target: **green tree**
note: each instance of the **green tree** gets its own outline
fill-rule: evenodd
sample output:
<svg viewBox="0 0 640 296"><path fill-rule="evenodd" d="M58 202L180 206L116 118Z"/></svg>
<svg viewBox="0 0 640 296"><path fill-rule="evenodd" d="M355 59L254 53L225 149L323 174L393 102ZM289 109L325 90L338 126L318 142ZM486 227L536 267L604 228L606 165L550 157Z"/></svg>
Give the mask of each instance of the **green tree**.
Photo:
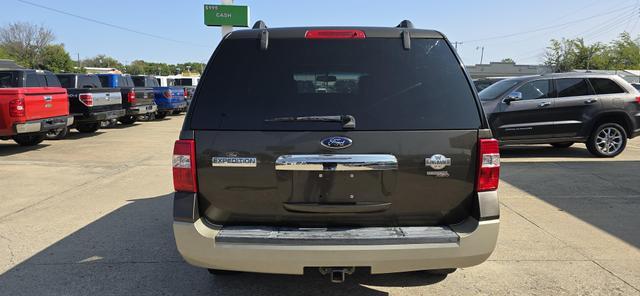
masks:
<svg viewBox="0 0 640 296"><path fill-rule="evenodd" d="M511 58L505 58L501 60L501 63L511 63L515 64L515 61Z"/></svg>
<svg viewBox="0 0 640 296"><path fill-rule="evenodd" d="M625 32L620 34L618 38L611 43L610 48L611 52L612 66L616 69L638 69L640 66L640 48L637 42L632 39L629 33Z"/></svg>
<svg viewBox="0 0 640 296"><path fill-rule="evenodd" d="M55 38L51 30L41 26L23 22L11 23L4 27L0 28L0 45L4 50L6 55L20 64L24 66L33 68L40 64L41 55L44 50Z"/></svg>
<svg viewBox="0 0 640 296"><path fill-rule="evenodd" d="M40 59L40 63L37 67L41 69L48 70L56 73L63 72L72 72L74 69L74 64L69 54L65 49L63 44L58 44L56 45L49 45L45 47L41 55Z"/></svg>
<svg viewBox="0 0 640 296"><path fill-rule="evenodd" d="M0 59L11 59L11 58L8 54L4 48L5 47L0 46Z"/></svg>
<svg viewBox="0 0 640 296"><path fill-rule="evenodd" d="M100 54L96 56L91 58L85 59L82 62L82 66L85 67L93 67L114 68L122 68L123 66L118 60L112 57L108 56L104 54Z"/></svg>
<svg viewBox="0 0 640 296"><path fill-rule="evenodd" d="M548 45L545 55L545 59L544 64L553 68L555 72L565 72L570 71L574 69L574 64L572 52L573 52L573 44L570 40L564 39L560 40L552 39L549 47Z"/></svg>

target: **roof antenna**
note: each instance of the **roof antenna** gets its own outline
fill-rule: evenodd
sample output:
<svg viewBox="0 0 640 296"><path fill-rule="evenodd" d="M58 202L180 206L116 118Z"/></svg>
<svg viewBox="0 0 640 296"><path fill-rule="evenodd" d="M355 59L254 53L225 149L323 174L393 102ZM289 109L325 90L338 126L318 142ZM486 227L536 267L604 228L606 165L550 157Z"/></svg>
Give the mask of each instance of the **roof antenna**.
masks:
<svg viewBox="0 0 640 296"><path fill-rule="evenodd" d="M253 29L267 29L267 27L264 21L260 20L259 20L255 22L252 28Z"/></svg>
<svg viewBox="0 0 640 296"><path fill-rule="evenodd" d="M406 28L410 29L414 28L414 26L412 22L408 20L403 20L395 27L400 28Z"/></svg>

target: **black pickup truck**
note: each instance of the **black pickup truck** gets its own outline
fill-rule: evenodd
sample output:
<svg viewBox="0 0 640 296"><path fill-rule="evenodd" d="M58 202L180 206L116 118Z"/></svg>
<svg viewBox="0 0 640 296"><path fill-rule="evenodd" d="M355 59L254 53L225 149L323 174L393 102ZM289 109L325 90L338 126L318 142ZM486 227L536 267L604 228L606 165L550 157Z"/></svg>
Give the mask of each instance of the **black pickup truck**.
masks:
<svg viewBox="0 0 640 296"><path fill-rule="evenodd" d="M122 107L126 112L127 114L117 119L124 124L132 124L137 120L139 115L144 115L154 113L157 111L157 106L154 101L154 91L152 87L136 87L130 75L116 74L97 74L103 87L108 87L119 88L123 99L122 102Z"/></svg>
<svg viewBox="0 0 640 296"><path fill-rule="evenodd" d="M115 88L103 88L98 76L91 74L56 74L62 86L67 89L69 99L70 113L74 115L74 126L79 132L86 133L91 133L97 131L100 127L100 122L123 117L127 113L122 107L122 97L119 89ZM54 136L56 138L64 137L65 132Z"/></svg>

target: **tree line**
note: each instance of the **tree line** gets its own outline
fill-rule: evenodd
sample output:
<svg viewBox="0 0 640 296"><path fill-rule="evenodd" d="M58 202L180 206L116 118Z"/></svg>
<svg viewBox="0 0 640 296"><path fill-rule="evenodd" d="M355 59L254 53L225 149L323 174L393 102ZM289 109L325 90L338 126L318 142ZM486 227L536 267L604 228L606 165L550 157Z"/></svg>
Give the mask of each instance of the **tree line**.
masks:
<svg viewBox="0 0 640 296"><path fill-rule="evenodd" d="M58 73L69 72L86 72L85 67L107 67L114 68L133 75L145 74L158 75L172 75L187 71L194 73L202 73L204 67L203 63L192 62L172 64L135 60L126 65L114 58L103 54L77 61L72 59L62 43L55 43L55 34L49 29L38 25L22 22L15 22L0 28L0 59L7 59L14 60L18 65L28 68L46 70Z"/></svg>
<svg viewBox="0 0 640 296"><path fill-rule="evenodd" d="M72 59L62 43L55 43L55 35L51 30L42 26L21 22L15 22L0 28L0 59L10 59L15 61L23 67L46 70L54 72L85 72L84 67L106 67L117 68L125 73L134 74L171 75L186 71L198 73L202 73L204 67L202 63L192 62L177 64L172 64L135 60L128 64L124 64L114 58L103 54L77 62ZM609 43L596 42L588 45L583 38L567 39L551 39L544 55L544 64L553 68L555 72L564 72L576 69L611 70L640 69L640 48L638 39L634 40L628 32L623 32L614 40ZM511 58L502 61L513 61Z"/></svg>

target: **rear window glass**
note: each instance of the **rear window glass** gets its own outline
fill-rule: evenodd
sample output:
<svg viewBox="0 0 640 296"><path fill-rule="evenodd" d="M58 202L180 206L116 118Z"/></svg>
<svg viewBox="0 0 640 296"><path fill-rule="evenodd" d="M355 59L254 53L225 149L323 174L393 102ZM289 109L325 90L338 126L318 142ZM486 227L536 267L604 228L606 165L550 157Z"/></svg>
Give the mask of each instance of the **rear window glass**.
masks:
<svg viewBox="0 0 640 296"><path fill-rule="evenodd" d="M557 79L556 84L558 95L558 97L563 97L582 96L589 95L589 87L585 79L577 78L569 78L567 79Z"/></svg>
<svg viewBox="0 0 640 296"><path fill-rule="evenodd" d="M593 87L597 95L598 94L610 94L625 93L625 92L618 84L613 81L609 79L603 78L590 78L589 80Z"/></svg>
<svg viewBox="0 0 640 296"><path fill-rule="evenodd" d="M109 76L99 75L98 77L102 85L107 86L111 86L111 85L110 81Z"/></svg>
<svg viewBox="0 0 640 296"><path fill-rule="evenodd" d="M61 84L58 78L53 74L48 72L45 76L46 84L49 87L61 87Z"/></svg>
<svg viewBox="0 0 640 296"><path fill-rule="evenodd" d="M0 88L8 88L19 87L18 78L18 73L16 72L0 72Z"/></svg>
<svg viewBox="0 0 640 296"><path fill-rule="evenodd" d="M78 77L78 84L79 88L98 88L102 87L102 85L99 79L96 75L81 75L79 76Z"/></svg>
<svg viewBox="0 0 640 296"><path fill-rule="evenodd" d="M134 85L140 87L144 87L145 85L145 77L132 77L132 79L134 83Z"/></svg>
<svg viewBox="0 0 640 296"><path fill-rule="evenodd" d="M173 79L173 85L176 86L191 86L193 85L192 80L191 78L176 78L178 79Z"/></svg>
<svg viewBox="0 0 640 296"><path fill-rule="evenodd" d="M341 130L343 125L333 122L264 122L277 117L353 115L356 120L356 130L474 129L480 126L479 110L475 102L471 86L449 46L441 39L411 39L411 50L403 50L401 39L372 38L363 40L330 40L278 39L269 40L269 50L260 50L255 39L234 39L226 40L207 67L206 75L196 95L191 124L193 129L250 130Z"/></svg>
<svg viewBox="0 0 640 296"><path fill-rule="evenodd" d="M75 80L73 75L57 75L58 78L63 88L74 88L75 86L74 82Z"/></svg>

